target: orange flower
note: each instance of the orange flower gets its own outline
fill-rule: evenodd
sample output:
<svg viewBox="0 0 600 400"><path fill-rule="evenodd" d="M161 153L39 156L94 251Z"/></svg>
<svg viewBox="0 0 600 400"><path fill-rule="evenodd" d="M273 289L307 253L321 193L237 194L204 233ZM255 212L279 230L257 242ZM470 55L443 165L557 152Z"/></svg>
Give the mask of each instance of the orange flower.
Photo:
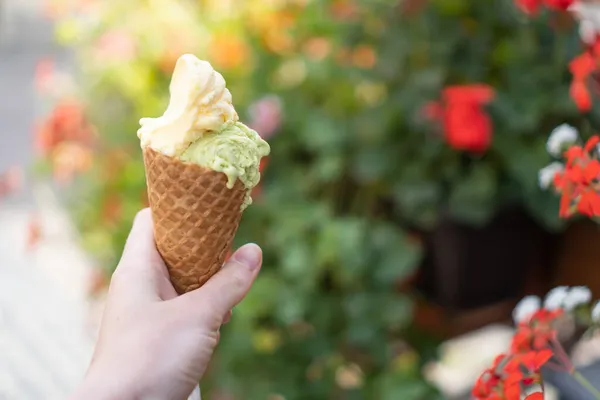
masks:
<svg viewBox="0 0 600 400"><path fill-rule="evenodd" d="M331 45L330 41L326 38L322 37L315 37L308 40L304 45L304 51L309 58L316 61L320 61L327 57L331 50Z"/></svg>
<svg viewBox="0 0 600 400"><path fill-rule="evenodd" d="M88 121L85 115L83 105L76 100L66 99L59 103L54 109L48 117L37 126L35 138L35 149L42 155L47 155L60 143L64 141L71 141L88 144L92 142L95 134L93 126Z"/></svg>
<svg viewBox="0 0 600 400"><path fill-rule="evenodd" d="M366 45L360 45L353 50L352 57L352 61L354 65L360 68L365 69L369 69L373 67L376 62L376 54L372 46Z"/></svg>
<svg viewBox="0 0 600 400"><path fill-rule="evenodd" d="M294 26L297 18L297 14L289 10L281 10L276 12L264 13L256 13L250 16L249 24L258 34L264 43L266 49L274 53L282 55L291 52L294 48L295 42L289 30Z"/></svg>
<svg viewBox="0 0 600 400"><path fill-rule="evenodd" d="M74 142L62 142L56 147L51 155L51 160L53 168L53 174L56 181L63 184L69 183L76 175L89 169L92 164L92 153L91 149L81 144Z"/></svg>
<svg viewBox="0 0 600 400"><path fill-rule="evenodd" d="M247 43L238 36L230 33L224 33L222 34L217 34L210 43L209 50L210 59L218 66L225 69L232 69L237 68L245 64L249 58L250 52Z"/></svg>
<svg viewBox="0 0 600 400"><path fill-rule="evenodd" d="M121 215L122 209L122 201L118 195L113 193L108 195L104 201L102 207L102 220L105 222L112 223L118 220Z"/></svg>
<svg viewBox="0 0 600 400"><path fill-rule="evenodd" d="M358 15L359 11L359 7L353 1L349 0L336 0L331 4L330 9L332 16L336 19L340 20L347 21L355 19Z"/></svg>

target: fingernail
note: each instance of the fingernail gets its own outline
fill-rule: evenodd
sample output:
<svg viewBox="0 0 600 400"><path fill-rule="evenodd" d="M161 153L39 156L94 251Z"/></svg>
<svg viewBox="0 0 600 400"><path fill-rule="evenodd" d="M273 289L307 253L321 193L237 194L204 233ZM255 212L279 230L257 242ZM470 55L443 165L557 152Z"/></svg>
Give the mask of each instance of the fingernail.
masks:
<svg viewBox="0 0 600 400"><path fill-rule="evenodd" d="M235 252L232 258L237 262L246 265L251 271L257 269L261 263L262 259L262 250L258 245L254 244L248 244L243 246Z"/></svg>

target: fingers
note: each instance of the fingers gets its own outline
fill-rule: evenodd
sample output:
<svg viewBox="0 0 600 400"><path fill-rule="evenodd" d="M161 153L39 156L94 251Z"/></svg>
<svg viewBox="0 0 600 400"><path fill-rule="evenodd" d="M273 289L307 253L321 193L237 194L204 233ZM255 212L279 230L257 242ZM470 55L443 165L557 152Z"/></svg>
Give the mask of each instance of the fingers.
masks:
<svg viewBox="0 0 600 400"><path fill-rule="evenodd" d="M247 244L236 251L222 269L202 287L179 297L173 301L178 303L177 307L188 310L195 317L203 319L207 318L209 322L215 329L230 317L230 312L247 294L259 271L262 263L262 250L255 244Z"/></svg>

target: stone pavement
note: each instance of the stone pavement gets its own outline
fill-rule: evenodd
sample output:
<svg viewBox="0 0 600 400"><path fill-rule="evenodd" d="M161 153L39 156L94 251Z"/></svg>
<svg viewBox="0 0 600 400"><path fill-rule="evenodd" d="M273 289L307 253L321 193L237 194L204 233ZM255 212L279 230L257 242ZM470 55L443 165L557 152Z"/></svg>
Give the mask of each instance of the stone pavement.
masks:
<svg viewBox="0 0 600 400"><path fill-rule="evenodd" d="M0 399L64 399L83 376L92 351L93 335L86 325L89 309L85 295L89 269L89 263L76 245L76 237L67 217L46 186L28 184L16 197L0 200ZM32 160L32 127L35 116L35 95L32 79L37 59L48 56L65 59L65 53L52 43L51 25L41 17L39 0L0 0L0 127L0 172L13 165L27 167ZM41 225L42 239L32 250L25 250L29 227L34 214Z"/></svg>
<svg viewBox="0 0 600 400"><path fill-rule="evenodd" d="M86 326L88 311L85 293L87 265L68 233L66 216L48 209L38 212L44 237L33 250L26 251L25 246L32 212L30 207L15 203L4 203L0 208L0 297L0 399L64 399L82 377L91 355L93 338Z"/></svg>

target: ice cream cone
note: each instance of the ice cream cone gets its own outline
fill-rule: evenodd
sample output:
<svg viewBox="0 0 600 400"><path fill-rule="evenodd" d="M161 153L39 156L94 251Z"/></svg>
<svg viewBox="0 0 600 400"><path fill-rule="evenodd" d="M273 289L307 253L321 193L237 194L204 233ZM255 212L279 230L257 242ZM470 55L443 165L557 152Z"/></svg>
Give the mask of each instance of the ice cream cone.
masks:
<svg viewBox="0 0 600 400"><path fill-rule="evenodd" d="M230 248L242 215L242 207L247 191L244 185L238 180L231 189L227 188L227 178L225 174L154 151L149 146L143 150L149 201L153 217L156 246L167 266L171 280L177 292L181 294L199 288L220 269Z"/></svg>

